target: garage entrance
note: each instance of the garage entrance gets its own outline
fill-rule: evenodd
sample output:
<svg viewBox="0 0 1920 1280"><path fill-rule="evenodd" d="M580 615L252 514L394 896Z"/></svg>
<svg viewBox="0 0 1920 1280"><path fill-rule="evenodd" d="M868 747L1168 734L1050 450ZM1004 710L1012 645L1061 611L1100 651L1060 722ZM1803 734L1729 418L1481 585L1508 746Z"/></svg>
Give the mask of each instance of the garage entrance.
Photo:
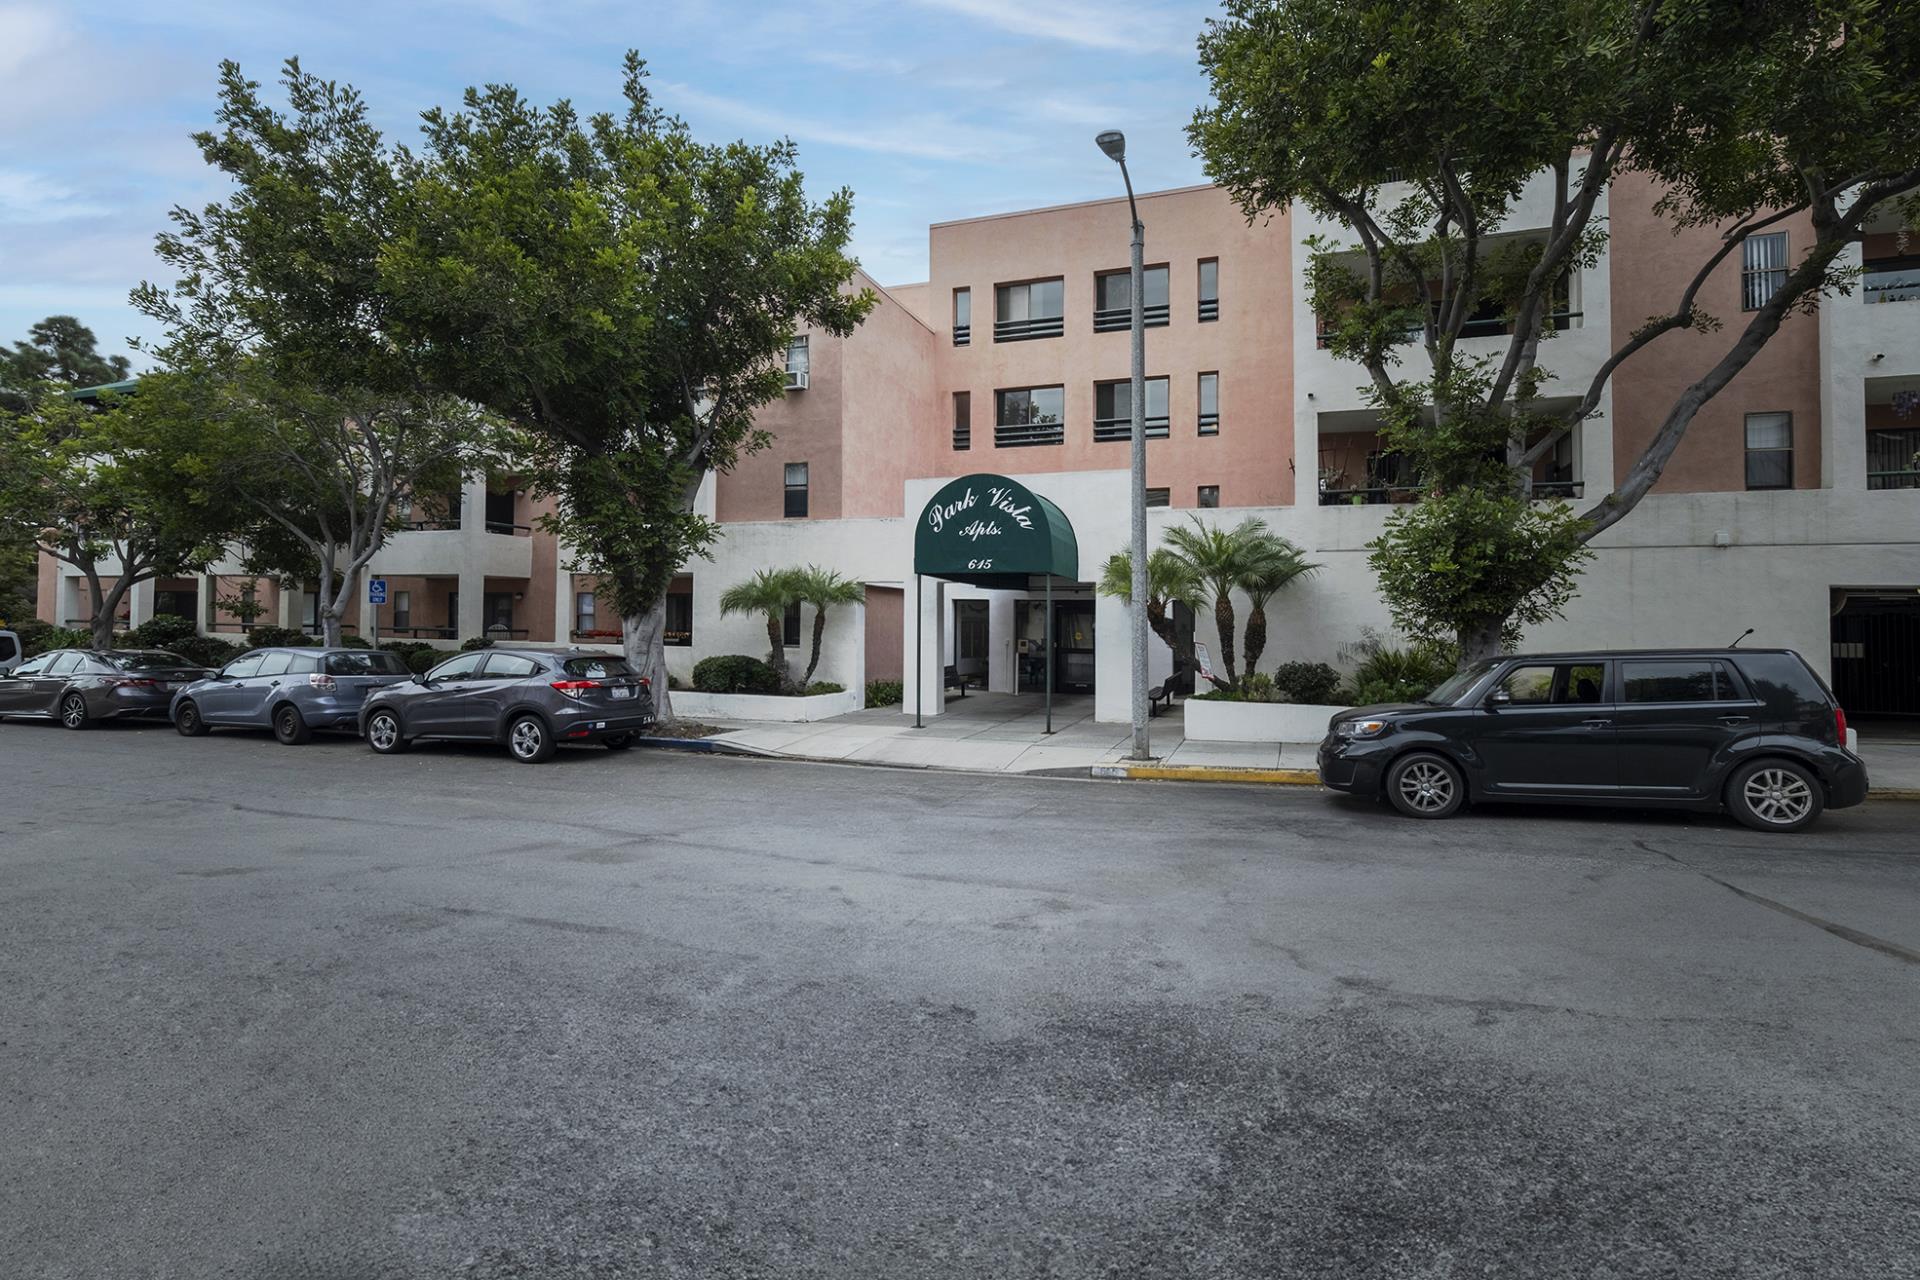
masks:
<svg viewBox="0 0 1920 1280"><path fill-rule="evenodd" d="M1831 661L1835 694L1850 717L1920 717L1920 588L1903 588L1836 588L1833 593Z"/></svg>

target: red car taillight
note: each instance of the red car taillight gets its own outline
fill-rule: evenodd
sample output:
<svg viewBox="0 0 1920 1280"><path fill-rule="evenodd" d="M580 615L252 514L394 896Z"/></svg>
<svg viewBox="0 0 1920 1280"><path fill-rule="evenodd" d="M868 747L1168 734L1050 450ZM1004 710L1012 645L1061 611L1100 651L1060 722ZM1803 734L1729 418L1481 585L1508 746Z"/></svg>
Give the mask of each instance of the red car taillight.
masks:
<svg viewBox="0 0 1920 1280"><path fill-rule="evenodd" d="M586 690L600 687L600 682L593 680L562 680L551 682L551 687L572 698L581 698Z"/></svg>
<svg viewBox="0 0 1920 1280"><path fill-rule="evenodd" d="M1847 743L1848 727L1844 708L1835 707L1835 720L1838 745L1845 749Z"/></svg>
<svg viewBox="0 0 1920 1280"><path fill-rule="evenodd" d="M150 678L117 678L107 682L108 687L115 688L137 688L142 687L149 688L158 686L161 682Z"/></svg>
<svg viewBox="0 0 1920 1280"><path fill-rule="evenodd" d="M310 673L307 677L307 682L310 687L327 692L334 692L337 688L337 683L332 675L323 673Z"/></svg>
<svg viewBox="0 0 1920 1280"><path fill-rule="evenodd" d="M640 677L638 683L640 689L650 691L650 678Z"/></svg>

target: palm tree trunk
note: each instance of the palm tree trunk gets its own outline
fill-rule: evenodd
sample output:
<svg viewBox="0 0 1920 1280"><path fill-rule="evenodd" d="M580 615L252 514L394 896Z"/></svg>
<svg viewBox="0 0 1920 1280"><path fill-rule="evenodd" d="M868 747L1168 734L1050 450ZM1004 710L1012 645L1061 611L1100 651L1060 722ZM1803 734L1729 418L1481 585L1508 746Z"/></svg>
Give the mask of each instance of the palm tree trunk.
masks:
<svg viewBox="0 0 1920 1280"><path fill-rule="evenodd" d="M1215 620L1221 651L1221 660L1227 676L1224 687L1230 688L1237 687L1239 677L1236 668L1234 653L1235 629L1235 614L1228 591L1221 591L1215 598Z"/></svg>
<svg viewBox="0 0 1920 1280"><path fill-rule="evenodd" d="M825 608L816 606L816 612L813 624L810 660L804 677L799 684L802 691L810 687L820 659L827 613Z"/></svg>
<svg viewBox="0 0 1920 1280"><path fill-rule="evenodd" d="M788 675L784 649L783 614L769 610L767 614L767 628L770 645L769 665L775 672L782 689L788 686Z"/></svg>
<svg viewBox="0 0 1920 1280"><path fill-rule="evenodd" d="M1267 644L1267 621L1263 606L1255 605L1250 610L1246 625L1243 642L1245 671L1250 675L1254 673Z"/></svg>

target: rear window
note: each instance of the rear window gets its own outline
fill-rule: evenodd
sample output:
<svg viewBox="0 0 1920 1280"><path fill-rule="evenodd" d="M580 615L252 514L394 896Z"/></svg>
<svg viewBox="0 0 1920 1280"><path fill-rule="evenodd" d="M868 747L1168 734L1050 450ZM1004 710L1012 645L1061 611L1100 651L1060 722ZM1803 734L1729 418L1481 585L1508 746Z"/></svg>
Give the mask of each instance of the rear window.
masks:
<svg viewBox="0 0 1920 1280"><path fill-rule="evenodd" d="M9 661L19 656L19 647L14 637L9 634L0 634L0 661Z"/></svg>
<svg viewBox="0 0 1920 1280"><path fill-rule="evenodd" d="M562 666L569 675L586 678L611 678L630 677L635 673L623 657L609 656L584 656L568 658Z"/></svg>
<svg viewBox="0 0 1920 1280"><path fill-rule="evenodd" d="M376 676L408 674L408 669L396 653L385 651L367 650L331 654L326 656L326 673L336 676Z"/></svg>
<svg viewBox="0 0 1920 1280"><path fill-rule="evenodd" d="M1668 660L1664 661L1628 661L1621 664L1624 701L1631 703L1687 702L1708 702L1738 699L1741 695L1724 672L1720 663L1708 660Z"/></svg>
<svg viewBox="0 0 1920 1280"><path fill-rule="evenodd" d="M196 665L175 654L163 651L116 651L108 655L110 663L124 671L142 671L168 669Z"/></svg>
<svg viewBox="0 0 1920 1280"><path fill-rule="evenodd" d="M320 670L320 655L306 653L289 655L289 662L286 674L314 674Z"/></svg>
<svg viewBox="0 0 1920 1280"><path fill-rule="evenodd" d="M489 678L521 678L538 674L543 668L536 660L519 655L495 653L488 656L483 673Z"/></svg>

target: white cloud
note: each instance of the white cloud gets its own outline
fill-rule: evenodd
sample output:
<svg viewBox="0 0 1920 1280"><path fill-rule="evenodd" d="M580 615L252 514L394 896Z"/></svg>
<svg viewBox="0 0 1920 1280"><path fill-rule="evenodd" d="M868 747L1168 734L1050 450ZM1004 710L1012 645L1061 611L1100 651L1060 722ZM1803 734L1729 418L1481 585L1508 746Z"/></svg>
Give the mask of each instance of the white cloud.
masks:
<svg viewBox="0 0 1920 1280"><path fill-rule="evenodd" d="M49 10L27 5L0 6L0 79L9 79L25 71L29 66L53 53L67 39L64 29L56 16Z"/></svg>
<svg viewBox="0 0 1920 1280"><path fill-rule="evenodd" d="M113 212L113 208L87 199L72 188L44 175L25 170L0 168L0 221L45 222L76 218L99 217Z"/></svg>
<svg viewBox="0 0 1920 1280"><path fill-rule="evenodd" d="M969 125L945 116L924 114L894 118L890 123L840 123L811 119L700 90L678 82L658 81L656 87L667 102L770 136L787 136L796 140L871 152L950 162L999 158L1025 142L1019 135Z"/></svg>
<svg viewBox="0 0 1920 1280"><path fill-rule="evenodd" d="M1192 57L1198 29L1189 16L1114 0L1046 0L1040 4L1029 0L917 0L922 5L959 14L1013 34L1054 40L1090 48L1135 53L1170 54Z"/></svg>

